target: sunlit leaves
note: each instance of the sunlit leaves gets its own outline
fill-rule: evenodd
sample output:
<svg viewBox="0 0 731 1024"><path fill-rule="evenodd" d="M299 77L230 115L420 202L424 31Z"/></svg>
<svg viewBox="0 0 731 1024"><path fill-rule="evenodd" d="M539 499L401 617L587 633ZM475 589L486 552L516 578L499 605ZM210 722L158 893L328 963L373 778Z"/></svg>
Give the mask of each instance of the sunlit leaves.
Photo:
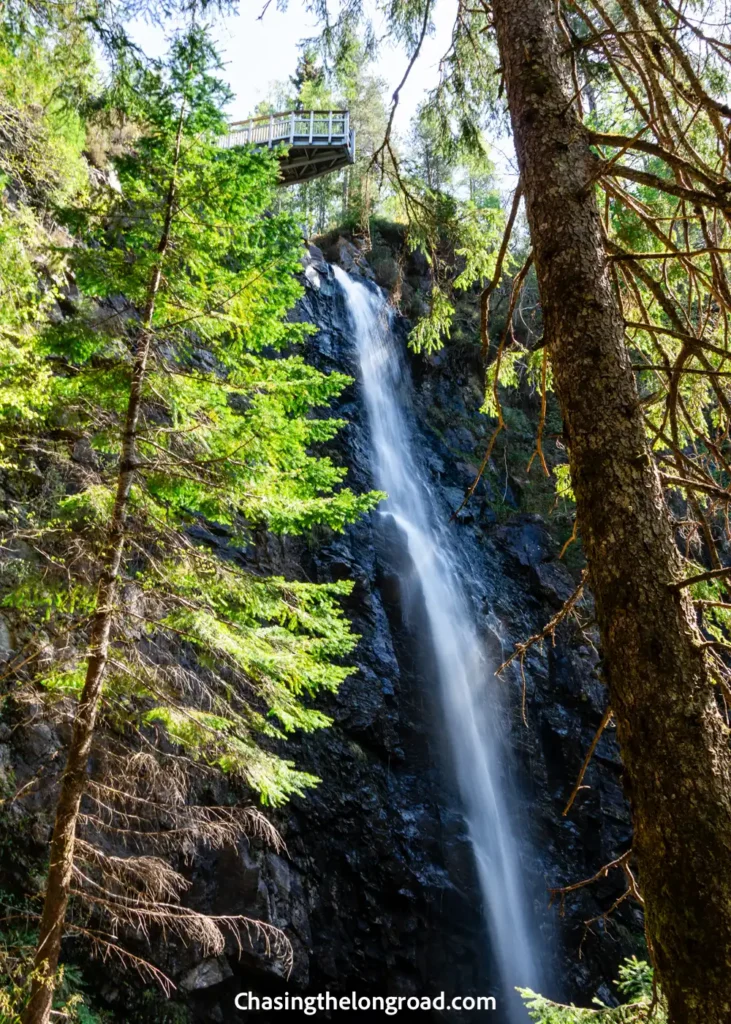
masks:
<svg viewBox="0 0 731 1024"><path fill-rule="evenodd" d="M591 1021L597 1024L642 1024L651 1020L661 1024L667 1024L667 1010L662 996L653 990L653 970L647 962L632 956L619 967L619 978L615 984L627 1003L611 1009L598 999L594 999L594 1008L583 1009L572 1005L559 1004L525 989L518 989L524 1001L531 1020L538 1024L587 1024Z"/></svg>
<svg viewBox="0 0 731 1024"><path fill-rule="evenodd" d="M432 289L429 301L429 312L417 322L410 335L409 344L415 351L430 354L441 347L445 338L449 338L454 307L445 293L441 288L435 285Z"/></svg>
<svg viewBox="0 0 731 1024"><path fill-rule="evenodd" d="M116 163L122 189L68 203L61 214L74 231L51 249L80 291L61 316L47 317L35 267L25 249L23 223L13 223L0 238L0 268L19 262L4 316L33 361L12 372L27 408L11 442L20 467L26 446L37 452L43 500L23 511L7 532L8 550L0 575L6 608L18 635L40 645L37 669L23 675L56 700L75 698L84 677L89 620L109 543L135 353L144 341L150 346L137 429L135 476L124 510L126 536L104 702L106 728L162 734L188 759L237 775L274 804L315 784L270 747L296 729L308 731L326 726L330 719L310 703L322 691L335 691L350 670L341 663L357 641L339 605L350 584L314 585L258 576L241 566L258 530L298 534L315 526L338 531L379 503L380 493L356 495L344 485L347 471L319 451L342 426L326 409L351 378L319 372L293 351L313 329L287 316L301 294L302 235L292 216L271 214L277 182L277 162L270 153L217 147L228 90L215 78L217 59L204 32L195 29L175 39L168 60L144 64L124 53L112 100L139 129ZM210 530L226 536L219 554L193 543L193 536ZM30 555L20 559L10 554L19 528L31 539ZM18 414L0 388L0 415L6 432ZM8 394L13 360L7 358Z"/></svg>

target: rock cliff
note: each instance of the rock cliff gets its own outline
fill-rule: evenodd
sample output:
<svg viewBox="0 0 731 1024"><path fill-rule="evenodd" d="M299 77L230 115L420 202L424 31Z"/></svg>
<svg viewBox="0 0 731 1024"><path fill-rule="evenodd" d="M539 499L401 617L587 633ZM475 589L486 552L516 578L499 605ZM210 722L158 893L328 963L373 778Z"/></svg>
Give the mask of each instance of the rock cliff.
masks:
<svg viewBox="0 0 731 1024"><path fill-rule="evenodd" d="M262 565L324 581L348 576L357 582L347 608L362 638L355 657L357 669L326 709L335 720L331 730L291 742L298 762L324 779L317 791L279 816L289 858L248 850L235 863L229 856L207 869L207 903L256 912L288 930L297 951L289 989L368 994L487 994L495 991L472 857L461 817L435 698L421 664L420 641L405 624L399 599L398 551L382 542L375 515L345 533L313 545L268 543L256 553ZM512 689L510 731L518 784L531 825L521 864L534 899L553 994L583 1000L597 993L609 1002L618 961L638 947L642 918L626 903L608 926L598 921L585 935L584 922L603 913L623 890L621 875L580 891L559 908L549 909L548 888L570 884L590 875L629 847L629 814L621 793L619 756L611 729L602 738L571 816L560 814L606 706L593 633L566 626L558 631L555 644L531 652L526 661L526 723L520 717L522 679L516 667L493 684ZM559 546L545 518L523 509L521 480L503 472L500 495L488 477L455 523L479 581L486 642L497 666L520 640L542 628L576 586L576 579L558 558ZM435 489L441 492L446 515L459 504L490 434L490 421L481 413L478 369L458 365L448 349L434 360L412 359L417 418ZM347 311L327 262L312 248L305 272L307 291L296 314L318 325L308 355L320 368L340 370L356 377L335 412L348 422L336 446L355 488L371 487L368 438ZM251 986L251 969L260 972L260 991L279 990L263 962L239 965L230 959L231 976L202 973L190 998L201 1019L227 1019L233 993ZM355 269L346 246L340 253L347 269ZM396 320L404 346L409 324Z"/></svg>
<svg viewBox="0 0 731 1024"><path fill-rule="evenodd" d="M202 961L195 951L158 946L157 953L176 977L179 991L165 1010L114 969L88 963L85 973L90 989L118 1019L221 1021L263 1018L233 1010L233 997L238 991L383 994L497 995L470 847L462 820L436 701L423 666L424 643L406 623L399 597L399 547L385 542L377 512L342 534L284 541L265 536L247 557L261 568L312 580L355 579L347 610L361 639L353 660L356 670L336 696L320 704L333 718L332 729L290 740L288 754L323 780L316 791L273 815L286 841L286 853L275 854L254 844L208 856L191 867L191 903L210 912L249 914L284 928L294 947L294 968L288 980L255 939L240 958L236 952ZM530 823L521 863L534 903L550 983L547 995L586 1001L596 994L610 1003L617 962L641 946L642 924L638 909L624 902L607 926L600 920L585 934L584 921L601 916L623 891L621 872L570 895L562 909L549 908L548 889L585 879L629 847L629 814L621 793L619 756L611 728L603 736L570 816L561 813L606 705L594 632L567 623L542 650L533 649L525 661L525 723L521 715L522 678L516 665L492 685L509 688L511 713L508 723L516 786L522 797L521 817ZM453 526L468 551L477 586L486 644L497 667L515 644L540 630L574 589L577 576L558 559L559 544L547 518L531 510L529 482L511 469L506 455L504 467L495 464ZM479 366L450 347L433 359L411 357L415 415L433 480L447 514L458 506L483 454L492 425L480 411ZM329 265L314 247L305 265L306 293L295 314L319 328L309 344L308 358L322 369L337 369L356 377L334 410L347 424L329 452L349 469L349 485L362 490L371 487L368 436L347 311ZM19 780L59 745L41 726L0 734L0 766L12 766ZM44 847L38 803L3 827L28 834L28 849ZM28 861L14 858L5 838L0 855L19 885ZM409 323L397 318L395 328L405 347ZM469 1013L447 1019L470 1021Z"/></svg>

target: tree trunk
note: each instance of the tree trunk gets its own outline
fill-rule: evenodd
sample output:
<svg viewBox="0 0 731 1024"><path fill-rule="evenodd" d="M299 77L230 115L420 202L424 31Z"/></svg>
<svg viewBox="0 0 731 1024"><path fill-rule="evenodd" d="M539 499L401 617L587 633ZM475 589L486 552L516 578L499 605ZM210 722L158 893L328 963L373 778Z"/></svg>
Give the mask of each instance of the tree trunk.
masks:
<svg viewBox="0 0 731 1024"><path fill-rule="evenodd" d="M688 592L668 585L682 575L682 566L658 476L645 437L643 418L625 343L623 319L610 282L599 213L590 181L598 166L576 111L551 0L493 0L492 7L534 252L547 340L567 437L578 516L597 606L611 706L616 718L635 833L634 843L646 905L647 927L658 978L669 1003L671 1024L727 1024L731 1019L731 761L726 727L718 710Z"/></svg>
<svg viewBox="0 0 731 1024"><path fill-rule="evenodd" d="M86 786L87 768L102 691L119 577L125 545L127 509L136 466L138 425L152 337L152 322L162 275L162 265L169 246L176 192L176 185L185 109L181 107L170 181L167 191L164 223L158 247L159 258L152 272L148 287L141 332L134 361L122 442L115 500L110 524L105 568L98 588L96 607L89 642L90 653L84 685L75 718L67 760L62 779L50 849L48 876L29 1000L22 1014L22 1024L49 1024L54 987L72 882L76 831L81 800Z"/></svg>

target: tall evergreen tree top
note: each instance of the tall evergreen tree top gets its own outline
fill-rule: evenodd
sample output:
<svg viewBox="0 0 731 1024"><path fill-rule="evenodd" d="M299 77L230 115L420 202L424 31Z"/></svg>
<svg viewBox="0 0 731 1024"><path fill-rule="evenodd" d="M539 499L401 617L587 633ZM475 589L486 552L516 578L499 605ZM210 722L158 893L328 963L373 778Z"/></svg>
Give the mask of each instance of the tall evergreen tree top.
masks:
<svg viewBox="0 0 731 1024"><path fill-rule="evenodd" d="M38 327L33 355L35 381L27 381L32 417L8 413L2 425L9 487L18 489L31 459L45 477L42 499L27 492L6 532L6 544L29 530L42 556L38 563L5 556L5 599L19 637L32 650L37 616L47 616L51 636L83 635L100 575L124 434L124 413L136 351L148 335L152 343L143 394L123 578L142 601L133 616L123 588L116 616L117 653L106 684L110 708L122 704L140 727L154 720L195 757L239 774L275 803L314 781L256 742L257 731L276 738L294 727L313 728L328 721L302 698L322 688L334 688L348 672L337 662L355 643L336 601L349 584L315 585L263 577L249 570L246 548L260 529L293 534L315 526L338 530L375 504L377 495L356 495L343 485L344 470L311 449L335 435L340 423L311 411L328 405L349 379L315 370L295 350L312 328L286 318L300 294L301 236L291 216L270 214L277 178L276 160L265 152L218 149L228 91L215 75L217 60L204 30L195 29L175 40L168 60L147 65L127 63L113 100L140 129L139 139L116 163L121 187L64 212L75 242L59 251L75 288L72 315ZM50 670L19 670L18 681L33 679L54 694L75 694L81 686L85 653L82 642L67 648ZM187 651L185 670L154 654L170 644ZM223 560L212 552L211 530L225 533L228 543ZM191 704L189 687L195 664L206 679ZM159 272L159 284L152 304L149 286Z"/></svg>

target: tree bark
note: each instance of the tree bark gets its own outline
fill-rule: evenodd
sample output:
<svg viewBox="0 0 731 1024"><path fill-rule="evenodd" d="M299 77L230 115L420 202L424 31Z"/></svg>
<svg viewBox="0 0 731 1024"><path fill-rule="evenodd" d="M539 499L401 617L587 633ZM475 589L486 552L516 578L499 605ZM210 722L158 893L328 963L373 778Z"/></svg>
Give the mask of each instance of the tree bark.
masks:
<svg viewBox="0 0 731 1024"><path fill-rule="evenodd" d="M76 832L81 801L86 785L88 761L93 739L107 663L119 576L125 547L127 510L136 467L138 426L152 338L152 325L156 301L162 277L162 265L169 246L176 196L176 182L180 155L185 107L181 106L170 181L166 194L164 222L158 246L158 259L150 277L142 320L142 327L133 364L121 450L116 493L109 530L105 566L97 593L96 610L91 629L86 677L75 719L57 807L51 844L44 905L39 931L30 996L22 1015L22 1024L48 1024L52 1008L55 976L59 960L72 881Z"/></svg>
<svg viewBox="0 0 731 1024"><path fill-rule="evenodd" d="M600 217L591 180L596 168L587 133L578 118L551 0L493 0L492 8L533 245L547 340L570 452L570 465L579 521L597 607L611 706L616 718L635 833L634 844L646 906L647 930L658 978L668 1000L671 1024L729 1024L731 1013L731 763L726 728L718 709L688 591L668 585L682 576L682 567L660 482L646 440L642 413L624 337L624 321L612 290Z"/></svg>

